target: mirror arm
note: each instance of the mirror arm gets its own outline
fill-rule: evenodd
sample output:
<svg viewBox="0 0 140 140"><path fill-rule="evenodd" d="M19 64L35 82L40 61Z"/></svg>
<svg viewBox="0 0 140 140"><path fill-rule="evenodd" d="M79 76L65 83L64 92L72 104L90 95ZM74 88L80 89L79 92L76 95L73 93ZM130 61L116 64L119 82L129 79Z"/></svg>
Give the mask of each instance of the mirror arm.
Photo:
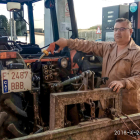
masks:
<svg viewBox="0 0 140 140"><path fill-rule="evenodd" d="M23 20L29 25L23 17L17 12L17 13L22 19Z"/></svg>

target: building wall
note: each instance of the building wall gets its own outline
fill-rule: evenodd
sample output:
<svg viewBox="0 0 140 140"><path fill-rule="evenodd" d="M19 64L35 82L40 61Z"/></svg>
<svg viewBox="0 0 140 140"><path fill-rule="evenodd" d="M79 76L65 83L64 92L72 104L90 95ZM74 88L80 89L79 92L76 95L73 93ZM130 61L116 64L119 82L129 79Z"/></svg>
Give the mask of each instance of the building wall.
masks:
<svg viewBox="0 0 140 140"><path fill-rule="evenodd" d="M43 28L35 28L35 30L34 28L35 32L43 33L43 31L44 33Z"/></svg>

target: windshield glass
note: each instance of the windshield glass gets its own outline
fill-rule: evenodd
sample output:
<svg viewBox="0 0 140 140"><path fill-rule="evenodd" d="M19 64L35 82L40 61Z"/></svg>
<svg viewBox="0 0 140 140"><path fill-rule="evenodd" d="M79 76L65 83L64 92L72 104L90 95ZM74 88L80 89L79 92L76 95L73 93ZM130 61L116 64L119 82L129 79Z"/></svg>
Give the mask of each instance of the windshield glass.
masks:
<svg viewBox="0 0 140 140"><path fill-rule="evenodd" d="M63 1L65 0L59 0L59 3L58 1L56 5L57 17L58 24L59 36L60 38L64 38L69 39L71 37L72 33L71 23L69 9L67 0Z"/></svg>
<svg viewBox="0 0 140 140"><path fill-rule="evenodd" d="M27 31L29 27L28 26L24 20L22 20L22 18L18 19L20 16L19 15L12 12L7 11L7 5L5 4L0 4L0 35L3 36L7 36L9 40L19 41L26 42L25 35L25 34ZM24 13L27 13L27 8L25 7L28 7L23 5L23 11L18 13L22 13L23 18L28 22L28 15ZM27 42L29 42L29 39L27 39Z"/></svg>
<svg viewBox="0 0 140 140"><path fill-rule="evenodd" d="M23 11L19 12L19 14L14 13L13 15L11 11L11 18L14 19L12 24L14 24L14 28L12 28L12 32L13 40L18 41L30 43L29 32L29 27L28 14L28 10L26 4L24 4L23 7ZM17 15L18 18L19 16L19 19L15 19ZM26 37L27 34L27 39ZM12 26L11 24L10 26Z"/></svg>
<svg viewBox="0 0 140 140"><path fill-rule="evenodd" d="M11 41L11 37L13 41L20 41L26 43L30 43L29 27L28 12L28 7L25 3L23 6L23 11L19 12L16 14L12 12L7 11L7 5L5 4L0 4L0 36L7 36ZM44 1L40 1L32 4L33 8L34 21L35 39L35 43L39 45L40 49L42 47L44 47ZM21 16L18 15L21 14ZM23 16L23 18L20 17ZM39 8L39 13L38 11ZM27 35L27 39L26 37ZM15 19L16 18L18 19Z"/></svg>

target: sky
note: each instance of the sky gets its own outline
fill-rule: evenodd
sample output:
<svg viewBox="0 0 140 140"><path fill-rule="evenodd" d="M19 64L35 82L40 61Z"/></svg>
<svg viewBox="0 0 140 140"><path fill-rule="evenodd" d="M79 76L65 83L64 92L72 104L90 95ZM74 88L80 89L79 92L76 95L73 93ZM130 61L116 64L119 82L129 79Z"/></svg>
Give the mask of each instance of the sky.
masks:
<svg viewBox="0 0 140 140"><path fill-rule="evenodd" d="M85 29L93 26L94 25L100 24L101 26L102 22L102 7L106 7L116 5L127 3L131 3L135 1L133 0L74 0L75 7L75 11L77 22L77 24L79 29ZM80 7L79 5L80 3Z"/></svg>
<svg viewBox="0 0 140 140"><path fill-rule="evenodd" d="M133 0L74 0L75 12L77 21L78 29L86 29L98 24L102 24L102 7L106 7L110 6L117 5L125 3L131 3L135 1ZM33 4L34 14L35 28L43 28L44 30L44 0L41 1ZM1 4L0 7L0 15L5 15L9 20L10 16L10 13L8 12L5 4ZM24 17L27 21L28 23L28 19L27 8L28 7L24 6L24 10L25 12Z"/></svg>

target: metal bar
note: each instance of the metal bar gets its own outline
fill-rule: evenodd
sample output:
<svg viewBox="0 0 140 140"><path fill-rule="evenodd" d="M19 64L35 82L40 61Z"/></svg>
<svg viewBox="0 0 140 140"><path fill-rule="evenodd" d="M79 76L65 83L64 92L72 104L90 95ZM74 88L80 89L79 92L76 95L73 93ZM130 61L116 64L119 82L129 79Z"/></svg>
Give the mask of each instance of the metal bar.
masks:
<svg viewBox="0 0 140 140"><path fill-rule="evenodd" d="M68 5L69 9L71 22L72 32L72 39L78 38L78 32L76 20L75 16L74 5L73 0L66 0L68 1Z"/></svg>
<svg viewBox="0 0 140 140"><path fill-rule="evenodd" d="M94 121L90 121L81 123L78 125L65 128L52 130L52 131L49 130L42 133L37 134L33 135L29 135L27 136L14 139L15 140L43 140L41 139L48 140L58 140L62 139L64 140L68 139L75 140L86 140L84 139L91 140L97 139L100 140L115 140L115 139L116 135L118 136L126 136L125 140L130 140L128 136L130 135L117 135L114 134L119 131L116 131L121 129L124 132L126 129L124 125L120 119L112 120L111 120L107 118L101 118L103 119L98 119ZM128 115L138 124L140 124L140 113L136 113L138 114L134 114ZM122 119L125 119L131 129L134 129L131 121L125 118Z"/></svg>
<svg viewBox="0 0 140 140"><path fill-rule="evenodd" d="M115 108L116 110L120 110L121 106L119 106L121 101L119 96L120 92L119 94L114 94L114 92L110 91L112 90L107 88L103 88L101 89L97 89L86 91L78 91L68 92L56 93L52 93L50 96L50 130L52 130L58 128L63 128L64 126L65 106L69 105L74 104L86 103L89 99L92 99L92 101L100 101L100 99L108 100L109 99L115 98L115 102L117 102Z"/></svg>
<svg viewBox="0 0 140 140"><path fill-rule="evenodd" d="M35 40L34 29L34 24L33 13L33 9L32 2L28 2L27 4L28 8L28 15L29 23L30 37L30 43L34 45L35 44Z"/></svg>
<svg viewBox="0 0 140 140"><path fill-rule="evenodd" d="M37 131L37 125L39 124L40 125L39 111L38 101L37 98L37 94L39 93L36 92L31 93L33 94L33 99L34 113L34 132Z"/></svg>
<svg viewBox="0 0 140 140"><path fill-rule="evenodd" d="M11 12L9 12L10 14L10 21L11 33L11 41L13 36L12 33L12 23Z"/></svg>
<svg viewBox="0 0 140 140"><path fill-rule="evenodd" d="M92 72L88 70L89 71L82 72L82 74L80 74L80 75L69 79L64 81L65 82L57 83L59 84L54 84L54 87L58 88L72 83L77 81L83 78L85 78L83 80L83 84L85 89L83 90L87 90L88 82L88 77L91 77L92 73Z"/></svg>
<svg viewBox="0 0 140 140"><path fill-rule="evenodd" d="M54 2L53 1L54 6L50 8L51 17L52 23L53 35L54 41L57 41L59 38L58 26L57 17L55 4L55 0L53 0ZM58 49L57 47L56 50Z"/></svg>
<svg viewBox="0 0 140 140"><path fill-rule="evenodd" d="M56 84L55 87L57 88L70 84L79 80L84 76L82 75L78 75L80 76L77 76L73 78L67 80L61 83Z"/></svg>

